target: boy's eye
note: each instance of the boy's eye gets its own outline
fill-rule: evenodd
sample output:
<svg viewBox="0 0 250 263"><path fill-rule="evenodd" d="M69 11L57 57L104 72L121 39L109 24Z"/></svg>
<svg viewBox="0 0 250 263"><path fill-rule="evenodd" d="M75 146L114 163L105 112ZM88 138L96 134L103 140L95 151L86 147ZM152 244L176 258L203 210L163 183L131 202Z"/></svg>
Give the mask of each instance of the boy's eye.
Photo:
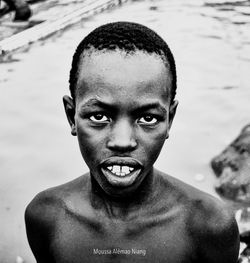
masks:
<svg viewBox="0 0 250 263"><path fill-rule="evenodd" d="M144 124L148 124L148 125L157 123L158 119L157 121L157 118L151 115L146 115L138 119L138 123Z"/></svg>
<svg viewBox="0 0 250 263"><path fill-rule="evenodd" d="M103 123L101 122L109 122L109 118L103 114L99 113L97 114L92 115L88 118L92 121L97 122Z"/></svg>

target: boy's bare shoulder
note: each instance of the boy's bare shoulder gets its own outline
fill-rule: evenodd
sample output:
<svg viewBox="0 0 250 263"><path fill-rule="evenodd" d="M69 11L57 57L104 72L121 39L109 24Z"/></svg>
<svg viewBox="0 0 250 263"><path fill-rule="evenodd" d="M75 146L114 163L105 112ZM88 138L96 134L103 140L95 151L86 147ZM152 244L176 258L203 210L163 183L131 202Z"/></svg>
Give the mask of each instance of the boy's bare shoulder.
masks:
<svg viewBox="0 0 250 263"><path fill-rule="evenodd" d="M195 199L192 205L191 213L189 220L191 228L191 232L199 250L199 252L204 256L204 261L211 262L219 262L224 263L236 262L238 257L239 249L239 235L238 228L233 212L227 205L216 198L204 193L201 198Z"/></svg>
<svg viewBox="0 0 250 263"><path fill-rule="evenodd" d="M187 209L187 223L190 235L195 239L201 252L204 248L203 254L208 258L212 255L218 258L224 258L216 262L236 262L237 252L239 248L239 235L236 221L232 211L227 205L217 198L214 197L209 194L199 190L173 177L163 174L163 176L168 182L174 190L178 199ZM208 262L215 262L211 259L208 259Z"/></svg>
<svg viewBox="0 0 250 263"><path fill-rule="evenodd" d="M210 228L211 232L218 233L225 231L233 225L235 224L235 219L232 210L223 202L219 199L194 187L166 174L163 174L163 178L166 180L173 190L179 201L183 203L189 210L191 214L192 225L198 228Z"/></svg>
<svg viewBox="0 0 250 263"><path fill-rule="evenodd" d="M39 193L38 193L28 205L25 211L25 217L26 223L33 220L38 221L41 223L52 224L56 217L54 216L59 214L58 213L62 212L66 209L67 205L67 200L71 198L72 196L76 198L84 192L84 186L87 186L84 182L86 176L82 176L65 184L50 188Z"/></svg>
<svg viewBox="0 0 250 263"><path fill-rule="evenodd" d="M87 184L85 183L89 180L87 174L86 176L82 176L72 181L67 183L44 191L35 196L35 198L30 202L25 211L25 218L26 230L29 243L37 262L55 262L51 257L50 250L49 246L58 222L63 216L65 214L66 210L70 208L70 202L75 201L78 205L79 201L84 201L84 188ZM74 207L74 204L71 206Z"/></svg>

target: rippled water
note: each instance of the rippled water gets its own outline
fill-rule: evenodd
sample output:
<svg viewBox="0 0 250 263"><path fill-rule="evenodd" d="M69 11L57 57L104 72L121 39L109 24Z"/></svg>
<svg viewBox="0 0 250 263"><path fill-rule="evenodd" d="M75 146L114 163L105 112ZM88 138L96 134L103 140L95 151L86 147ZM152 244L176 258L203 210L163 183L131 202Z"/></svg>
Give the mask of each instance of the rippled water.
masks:
<svg viewBox="0 0 250 263"><path fill-rule="evenodd" d="M86 171L86 167L82 161L76 139L70 135L70 131L64 114L61 97L68 92L68 75L72 55L76 46L83 36L99 25L107 22L121 20L135 21L146 25L157 31L169 44L175 56L178 74L178 92L177 97L180 103L170 136L157 163L157 167L201 189L213 194L214 177L209 166L210 159L222 150L238 133L243 126L250 122L250 5L250 1L236 1L162 0L130 2L121 7L83 21L67 31L35 45L30 49L12 56L13 62L0 64L0 83L2 92L0 98L1 129L0 136L0 165L1 169L0 196L1 229L0 262L13 262L18 254L29 262L33 262L26 240L23 219L23 209L36 193L48 187L63 183L76 177Z"/></svg>

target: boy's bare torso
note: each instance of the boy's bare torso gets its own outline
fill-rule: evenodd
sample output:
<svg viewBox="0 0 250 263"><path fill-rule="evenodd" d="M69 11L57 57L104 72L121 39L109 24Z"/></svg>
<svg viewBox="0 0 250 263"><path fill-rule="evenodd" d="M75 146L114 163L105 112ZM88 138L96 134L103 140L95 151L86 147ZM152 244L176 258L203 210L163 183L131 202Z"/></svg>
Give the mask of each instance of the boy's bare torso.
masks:
<svg viewBox="0 0 250 263"><path fill-rule="evenodd" d="M118 262L217 263L236 263L239 241L237 225L232 214L228 212L218 200L152 168L169 134L178 103L175 99L176 85L176 73L174 59L165 41L153 31L141 25L124 22L118 22L105 25L94 30L79 45L74 56L70 76L70 89L72 98L66 95L62 98L72 135L77 136L81 154L89 169L90 173L64 185L44 191L37 196L27 208L25 216L27 233L30 245L38 263L71 263Z"/></svg>
<svg viewBox="0 0 250 263"><path fill-rule="evenodd" d="M222 224L228 225L227 221L230 217L225 214L221 213L221 205L211 197L177 180L157 172L152 193L146 197L142 193L142 197L135 195L133 205L131 205L131 200L120 202L116 202L104 198L98 193L92 193L89 175L85 175L65 185L45 191L37 196L30 205L26 212L31 232L32 226L36 227L37 238L33 232L31 243L36 241L41 242L33 248L34 255L38 255L38 262L82 263L107 262L168 262L172 263L179 262L185 263L192 262L201 262L200 255L209 252L214 253L213 249L209 248L209 242L213 242L214 231L224 231ZM214 244L219 251L224 244ZM29 227L27 231L29 237Z"/></svg>

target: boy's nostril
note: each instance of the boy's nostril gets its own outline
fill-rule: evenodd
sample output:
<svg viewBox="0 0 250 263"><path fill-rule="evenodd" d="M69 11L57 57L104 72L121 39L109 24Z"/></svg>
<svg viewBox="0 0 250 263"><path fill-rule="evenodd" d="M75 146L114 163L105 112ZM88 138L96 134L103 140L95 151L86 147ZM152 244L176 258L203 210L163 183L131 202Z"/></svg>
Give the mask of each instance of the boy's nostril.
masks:
<svg viewBox="0 0 250 263"><path fill-rule="evenodd" d="M108 148L115 151L130 151L136 148L137 144L135 141L126 142L118 141L109 141L107 144Z"/></svg>

